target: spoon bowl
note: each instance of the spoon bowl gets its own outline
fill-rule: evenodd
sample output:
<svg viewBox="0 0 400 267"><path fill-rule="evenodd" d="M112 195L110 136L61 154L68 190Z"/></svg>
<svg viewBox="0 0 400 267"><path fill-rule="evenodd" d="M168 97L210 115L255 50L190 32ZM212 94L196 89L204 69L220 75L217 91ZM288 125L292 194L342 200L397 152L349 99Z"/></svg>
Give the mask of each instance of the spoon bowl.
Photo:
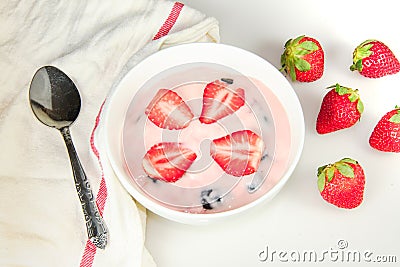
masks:
<svg viewBox="0 0 400 267"><path fill-rule="evenodd" d="M32 80L29 94L30 102L33 112L39 121L46 125L60 130L61 129L69 126L75 121L79 114L81 106L81 99L78 91L72 80L57 68L51 66L47 66L39 69Z"/></svg>
<svg viewBox="0 0 400 267"><path fill-rule="evenodd" d="M32 111L40 122L48 126L58 129L62 135L69 155L75 182L76 189L82 206L83 213L85 218L88 237L97 247L104 249L107 243L108 237L108 231L103 219L100 214L96 205L93 193L72 141L70 133L69 127L77 118L79 114L81 106L81 100L79 92L72 80L63 72L57 68L52 66L44 66L37 71L32 79L29 91L29 99Z"/></svg>

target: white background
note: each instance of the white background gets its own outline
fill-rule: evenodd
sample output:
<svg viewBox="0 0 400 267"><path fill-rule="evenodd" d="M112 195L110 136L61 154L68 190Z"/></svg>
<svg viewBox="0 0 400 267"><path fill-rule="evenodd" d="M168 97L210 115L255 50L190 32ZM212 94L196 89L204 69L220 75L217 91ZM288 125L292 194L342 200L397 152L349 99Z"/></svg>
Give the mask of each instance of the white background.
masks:
<svg viewBox="0 0 400 267"><path fill-rule="evenodd" d="M278 1L256 0L182 0L183 3L217 19L220 23L221 43L233 45L250 51L264 58L278 68L284 43L289 39L305 34L318 39L325 50L325 73L320 80L309 84L291 83L300 100L304 112L306 128L305 145L301 159L290 180L279 194L271 201L225 221L206 226L191 226L172 222L150 213L147 232L147 245L159 267L208 266L286 266L291 263L290 256L285 257L290 261L282 264L277 256L262 263L258 258L259 253L268 246L269 250L292 252L315 251L321 258L324 251L346 251L372 252L371 260L380 255L395 255L398 263L385 264L371 263L365 266L398 266L400 261L400 154L379 152L369 147L368 138L380 117L400 103L400 74L373 80L348 70L352 62L352 53L355 47L366 39L379 39L388 45L400 59L399 11L395 1L328 1L294 0ZM365 201L355 210L342 210L327 203L320 197L316 184L316 171L319 166L336 161L344 157L351 157L359 161L366 175ZM318 135L315 130L315 122L323 96L327 93L326 87L338 83L359 90L366 109L360 121L352 128L325 135ZM326 254L323 263L311 263L318 266L333 266L334 262ZM345 240L349 246L343 250L338 248L338 240ZM351 266L360 264L342 263L339 257L340 266ZM294 263L294 266L310 266L310 263Z"/></svg>

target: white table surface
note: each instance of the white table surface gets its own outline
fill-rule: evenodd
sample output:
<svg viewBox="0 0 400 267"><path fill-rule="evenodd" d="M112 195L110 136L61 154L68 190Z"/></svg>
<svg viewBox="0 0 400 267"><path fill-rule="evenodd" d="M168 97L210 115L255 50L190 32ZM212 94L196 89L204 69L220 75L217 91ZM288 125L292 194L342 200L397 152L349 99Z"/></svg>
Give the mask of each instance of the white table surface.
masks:
<svg viewBox="0 0 400 267"><path fill-rule="evenodd" d="M286 266L292 263L296 266L309 266L309 254L317 255L320 262L311 264L319 266L332 266L339 263L343 266L361 265L353 254L361 255L360 262L367 266L399 266L400 259L400 154L378 152L369 147L368 140L370 133L382 115L400 104L400 74L373 80L349 71L354 48L364 40L374 38L385 42L400 59L399 13L394 1L315 1L309 0L295 1L237 0L182 0L183 3L218 19L220 23L221 43L233 45L250 51L264 58L278 68L283 47L287 39L306 34L319 40L325 51L326 64L325 73L320 80L309 84L291 83L300 100L304 112L306 128L305 143L301 158L290 180L279 194L272 200L226 221L204 226L190 226L169 221L151 213L149 214L146 244L159 267L209 266ZM342 210L327 203L320 197L316 184L316 171L319 166L339 160L344 157L352 157L360 162L366 174L366 186L363 204L354 210ZM359 89L365 108L361 121L352 128L326 135L318 135L315 130L315 122L322 98L328 92L324 88L338 82L346 86ZM262 262L258 256L268 247L269 258ZM375 260L397 261L397 263L378 264ZM294 261L297 254L306 255L306 259L301 258L299 263ZM340 249L341 244L347 244L346 248Z"/></svg>

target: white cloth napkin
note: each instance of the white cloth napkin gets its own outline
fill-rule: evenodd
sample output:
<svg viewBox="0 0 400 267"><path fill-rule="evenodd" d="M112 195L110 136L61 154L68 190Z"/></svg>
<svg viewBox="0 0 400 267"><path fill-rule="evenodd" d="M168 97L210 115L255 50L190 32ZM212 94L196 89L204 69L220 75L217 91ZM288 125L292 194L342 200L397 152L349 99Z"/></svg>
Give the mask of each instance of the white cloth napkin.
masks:
<svg viewBox="0 0 400 267"><path fill-rule="evenodd" d="M217 21L177 2L146 0L118 0L108 1L86 0L9 0L0 2L0 223L0 266L154 266L154 262L144 246L145 237L146 211L136 203L122 187L113 173L99 147L97 127L101 118L100 110L108 94L126 72L146 56L162 48L188 42L219 42ZM108 245L105 250L97 249L88 240L81 208L75 189L68 156L61 135L57 130L46 127L35 118L29 107L28 92L31 78L37 69L45 65L54 65L66 73L76 83L82 98L81 112L77 120L71 127L72 138L97 200L98 207L103 213L110 235Z"/></svg>

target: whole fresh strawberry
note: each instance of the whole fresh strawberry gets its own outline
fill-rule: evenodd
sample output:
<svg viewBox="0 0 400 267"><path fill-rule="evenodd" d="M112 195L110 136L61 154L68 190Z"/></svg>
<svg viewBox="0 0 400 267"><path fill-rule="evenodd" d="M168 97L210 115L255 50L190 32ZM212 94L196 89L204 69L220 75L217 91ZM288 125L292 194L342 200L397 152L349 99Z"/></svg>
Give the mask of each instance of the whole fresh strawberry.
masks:
<svg viewBox="0 0 400 267"><path fill-rule="evenodd" d="M318 168L318 188L323 199L332 204L340 208L351 209L357 207L362 203L365 184L365 177L363 169L357 161L349 158L344 158L337 162L323 166Z"/></svg>
<svg viewBox="0 0 400 267"><path fill-rule="evenodd" d="M186 147L181 143L169 142L164 142L153 145L147 152L143 158L142 165L143 169L149 177L167 182L175 182L181 178L192 164L197 157L197 155L190 149Z"/></svg>
<svg viewBox="0 0 400 267"><path fill-rule="evenodd" d="M398 60L390 49L383 43L377 40L367 40L357 46L353 53L353 63L350 67L350 71L358 70L360 74L366 77L371 78L377 78L397 73L400 71L400 64Z"/></svg>
<svg viewBox="0 0 400 267"><path fill-rule="evenodd" d="M239 177L251 174L257 171L264 149L264 143L260 136L249 130L241 130L220 138L213 140L211 144L210 153L211 156L218 165L228 174Z"/></svg>
<svg viewBox="0 0 400 267"><path fill-rule="evenodd" d="M324 134L347 128L351 127L359 120L364 109L364 107L357 90L355 90L338 84L328 87L328 89L332 89L324 96L316 123L316 129L319 134Z"/></svg>
<svg viewBox="0 0 400 267"><path fill-rule="evenodd" d="M396 108L385 114L380 120L375 127L369 139L370 146L378 150L386 152L395 152L400 153L400 107L396 107Z"/></svg>
<svg viewBox="0 0 400 267"><path fill-rule="evenodd" d="M303 35L293 39L289 39L285 44L285 48L284 52L281 56L281 71L283 70L291 76L292 82L296 80L302 82L312 82L322 77L324 70L324 52L320 44L316 39Z"/></svg>

